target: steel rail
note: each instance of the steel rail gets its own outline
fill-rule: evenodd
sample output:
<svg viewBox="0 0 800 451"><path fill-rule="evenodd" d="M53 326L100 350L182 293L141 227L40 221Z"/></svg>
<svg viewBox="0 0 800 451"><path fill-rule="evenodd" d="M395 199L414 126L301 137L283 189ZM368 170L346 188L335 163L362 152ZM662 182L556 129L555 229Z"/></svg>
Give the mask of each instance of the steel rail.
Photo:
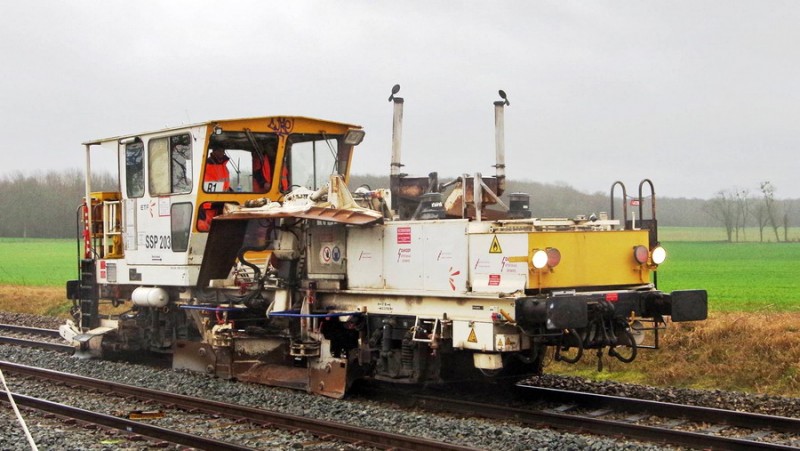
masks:
<svg viewBox="0 0 800 451"><path fill-rule="evenodd" d="M632 398L538 387L523 385L518 385L518 393L531 400L544 400L565 403L577 404L596 408L603 407L635 413L648 413L654 416L681 418L695 421L721 423L731 426L753 429L758 428L764 428L779 432L786 432L797 433L800 429L800 418L784 417L716 408L681 404Z"/></svg>
<svg viewBox="0 0 800 451"><path fill-rule="evenodd" d="M171 405L187 410L193 410L261 423L287 429L307 431L317 436L332 437L351 443L356 443L388 449L423 451L435 451L454 450L461 451L476 450L476 448L446 443L439 441L364 428L325 420L319 420L288 414L263 410L250 407L204 399L101 380L44 369L0 361L0 369L5 372L58 381L121 395L125 395Z"/></svg>
<svg viewBox="0 0 800 451"><path fill-rule="evenodd" d="M589 433L605 436L619 436L651 442L725 450L798 450L792 446L762 442L740 438L711 435L699 432L677 430L666 427L639 425L624 421L607 420L585 415L572 415L549 410L531 410L446 398L420 395L410 396L406 394L398 402L412 403L430 410L453 412L467 415L514 421L538 427L546 426L584 433Z"/></svg>
<svg viewBox="0 0 800 451"><path fill-rule="evenodd" d="M57 338L61 336L58 330L52 329L35 328L31 327L14 325L10 324L0 324L0 330L5 330L20 333L24 333L32 335L52 337Z"/></svg>
<svg viewBox="0 0 800 451"><path fill-rule="evenodd" d="M148 437L152 439L166 441L176 444L207 450L251 450L256 449L227 442L201 437L196 435L150 425L113 416L61 404L25 395L13 394L14 401L19 405L73 419ZM9 402L6 391L0 391L0 401Z"/></svg>

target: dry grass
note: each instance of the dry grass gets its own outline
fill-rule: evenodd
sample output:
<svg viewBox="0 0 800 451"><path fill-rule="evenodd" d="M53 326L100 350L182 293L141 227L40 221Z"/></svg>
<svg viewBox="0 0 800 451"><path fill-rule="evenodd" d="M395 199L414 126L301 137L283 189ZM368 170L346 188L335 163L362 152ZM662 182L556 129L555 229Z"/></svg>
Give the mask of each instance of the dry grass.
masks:
<svg viewBox="0 0 800 451"><path fill-rule="evenodd" d="M661 336L661 350L640 350L638 359L633 364L623 364L607 356L603 356L604 372L596 372L596 358L594 353L588 352L577 366L550 362L545 371L563 374L575 374L590 378L642 383L651 385L731 390L800 397L800 313L788 313L715 313L709 320L695 323L675 323ZM0 311L50 315L68 318L71 301L66 300L64 288L14 286L0 286Z"/></svg>
<svg viewBox="0 0 800 451"><path fill-rule="evenodd" d="M69 311L73 302L66 298L66 291L64 287L49 287L6 285L0 285L0 310L9 312L35 314L40 315L56 316L64 318L69 318Z"/></svg>
<svg viewBox="0 0 800 451"><path fill-rule="evenodd" d="M800 393L800 313L715 313L707 321L692 323L672 323L661 337L659 350L640 350L636 362L626 365L607 355L603 357L604 373L596 372L597 361L594 352L588 352L576 366L552 362L545 371L563 374L570 374L596 379L642 383L659 386L730 390L799 397Z"/></svg>

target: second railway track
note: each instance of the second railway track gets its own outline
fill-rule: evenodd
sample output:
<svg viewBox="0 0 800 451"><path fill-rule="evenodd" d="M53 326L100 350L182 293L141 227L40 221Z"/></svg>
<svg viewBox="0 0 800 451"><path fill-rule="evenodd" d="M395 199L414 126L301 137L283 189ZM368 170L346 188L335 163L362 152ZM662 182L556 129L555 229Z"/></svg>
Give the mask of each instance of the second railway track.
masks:
<svg viewBox="0 0 800 451"><path fill-rule="evenodd" d="M323 439L357 444L363 447L383 449L433 450L471 450L476 448L451 444L423 438L362 428L324 420L318 420L243 406L235 404L230 404L122 384L5 362L0 362L0 368L3 372L28 377L46 379L50 381L65 384L72 388L80 387L122 397L130 397L192 412L199 412L257 424L297 431L303 431ZM169 433L159 429L146 428L142 426L134 431L139 434L202 449L220 449L220 442L197 440L193 441L182 433ZM97 418L99 424L124 429L130 426L125 420L120 421L109 416L95 417L83 412L78 412L79 418L84 421L96 421L90 418ZM57 410L52 412L61 415L67 415L66 411L56 405L23 396L22 401L36 408Z"/></svg>

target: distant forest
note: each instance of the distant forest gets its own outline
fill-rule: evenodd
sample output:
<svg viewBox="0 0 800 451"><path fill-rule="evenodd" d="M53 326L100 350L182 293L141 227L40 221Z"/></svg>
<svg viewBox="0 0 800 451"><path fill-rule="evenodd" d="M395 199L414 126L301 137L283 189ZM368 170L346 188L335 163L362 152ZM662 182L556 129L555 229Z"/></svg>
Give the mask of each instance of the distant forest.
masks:
<svg viewBox="0 0 800 451"><path fill-rule="evenodd" d="M77 212L84 190L84 174L78 170L66 170L61 172L51 172L26 175L20 173L4 176L0 180L0 237L59 238L75 238ZM735 240L735 230L739 227L761 227L766 229L765 238L775 242L777 236L783 239L783 227L800 227L800 199L786 200L772 198L771 185L758 187L745 191L722 188L714 199L693 199L660 197L656 180L656 205L658 222L662 226L707 227L725 227L731 240ZM506 193L521 192L530 194L530 208L534 217L572 217L610 211L610 182L607 193L587 194L561 184L556 185L525 181L508 181ZM388 176L353 175L350 184L351 190L365 184L373 188L388 187ZM99 174L92 181L93 191L116 191L117 180L109 174ZM638 194L638 186L627 186L629 197ZM621 216L621 199L614 206L617 217ZM644 203L645 217L649 218L649 199ZM644 195L649 196L649 189L645 186ZM629 207L629 211L638 211L638 207ZM616 196L621 195L621 190L617 189Z"/></svg>

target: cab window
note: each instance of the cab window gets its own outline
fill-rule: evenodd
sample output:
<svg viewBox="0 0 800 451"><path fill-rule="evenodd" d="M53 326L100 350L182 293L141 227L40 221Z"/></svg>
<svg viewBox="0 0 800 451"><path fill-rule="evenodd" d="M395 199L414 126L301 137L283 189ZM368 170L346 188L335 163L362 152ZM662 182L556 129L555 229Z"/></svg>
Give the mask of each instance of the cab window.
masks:
<svg viewBox="0 0 800 451"><path fill-rule="evenodd" d="M227 132L217 135L212 135L206 159L203 186L204 192L266 193L272 188L278 144L277 135L265 133L246 132Z"/></svg>
<svg viewBox="0 0 800 451"><path fill-rule="evenodd" d="M126 145L125 149L126 191L129 198L138 198L143 196L145 187L144 174L144 145L140 140Z"/></svg>
<svg viewBox="0 0 800 451"><path fill-rule="evenodd" d="M291 176L290 184L296 186L302 186L312 189L317 189L328 183L330 176L339 173L338 161L339 155L339 140L325 135L311 134L291 134L287 140L287 153L289 161L289 172Z"/></svg>
<svg viewBox="0 0 800 451"><path fill-rule="evenodd" d="M184 252L188 249L189 235L191 226L192 212L192 204L187 202L172 204L170 210L171 236L171 247L173 252Z"/></svg>
<svg viewBox="0 0 800 451"><path fill-rule="evenodd" d="M164 195L191 192L192 186L191 140L188 134L169 137L150 139L148 146L148 180L151 195Z"/></svg>

